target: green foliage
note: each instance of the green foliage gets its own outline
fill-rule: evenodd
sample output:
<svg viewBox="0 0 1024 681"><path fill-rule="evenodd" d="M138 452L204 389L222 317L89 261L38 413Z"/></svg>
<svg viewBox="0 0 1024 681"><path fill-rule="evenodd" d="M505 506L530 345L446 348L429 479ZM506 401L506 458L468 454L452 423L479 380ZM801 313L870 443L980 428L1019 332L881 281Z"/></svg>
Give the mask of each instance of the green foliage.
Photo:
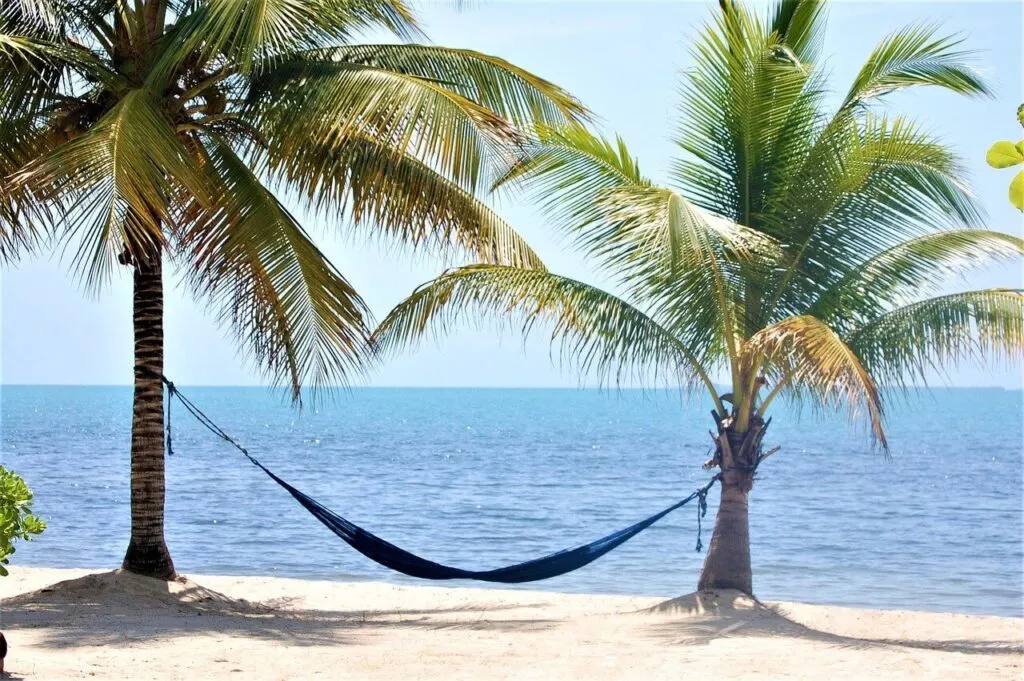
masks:
<svg viewBox="0 0 1024 681"><path fill-rule="evenodd" d="M1024 163L1024 140L1015 144L1008 141L1000 141L995 143L989 150L986 156L986 160L991 167L998 169L1008 168L1019 164Z"/></svg>
<svg viewBox="0 0 1024 681"><path fill-rule="evenodd" d="M993 144L988 151L986 157L987 163L992 167L998 169L1004 169L1024 163L1024 139L1015 144L1009 141L999 141ZM1011 204L1024 212L1024 169L1015 175L1009 186L1008 196ZM1024 103L1017 110L1017 121L1024 127Z"/></svg>
<svg viewBox="0 0 1024 681"><path fill-rule="evenodd" d="M7 576L8 572L5 566L9 564L10 556L15 553L14 542L18 540L28 541L45 530L46 526L44 521L32 514L32 505L33 494L21 477L0 465L0 576Z"/></svg>
<svg viewBox="0 0 1024 681"><path fill-rule="evenodd" d="M1008 196L1011 203L1020 210L1024 212L1024 171L1020 171L1011 181L1008 191Z"/></svg>
<svg viewBox="0 0 1024 681"><path fill-rule="evenodd" d="M919 85L934 85L964 94L990 94L988 87L975 71L964 62L971 54L957 49L963 40L956 37L935 37L935 27L920 25L906 28L893 34L882 41L864 64L846 98L845 106L860 103L903 88Z"/></svg>
<svg viewBox="0 0 1024 681"><path fill-rule="evenodd" d="M369 312L359 293L326 259L279 197L296 198L340 232L354 228L440 253L465 252L483 262L541 266L534 251L483 201L485 189L531 141L533 127L576 124L589 118L586 109L565 90L502 59L473 51L419 44L360 45L356 36L381 29L404 41L422 36L414 13L404 0L199 0L142 0L128 4L103 0L0 0L0 227L0 259L11 261L27 252L54 245L70 253L72 266L90 289L103 285L118 262L138 262L160 250L177 264L190 291L228 326L272 379L289 387L296 401L302 387L340 384L371 361Z"/></svg>
<svg viewBox="0 0 1024 681"><path fill-rule="evenodd" d="M1024 291L995 289L930 298L954 276L990 262L1024 255L1024 239L980 228L982 216L966 184L962 161L923 125L885 110L885 95L901 88L934 87L958 95L985 96L990 90L971 67L958 38L939 36L933 27L912 26L886 37L869 56L837 108L828 109L826 76L819 57L827 4L813 0L781 0L764 18L735 3L726 3L691 45L693 66L683 74L675 143L680 151L665 186L646 177L621 138L606 139L581 126L541 127L534 145L497 182L522 188L539 202L550 221L576 244L621 296L543 270L482 264L453 270L422 286L390 312L374 334L381 348L392 351L432 330L443 334L464 317L490 316L518 321L525 333L546 322L562 358L607 382L659 376L708 391L720 414L741 431L779 396L829 409L842 407L868 423L876 441L885 447L883 400L888 388L900 388L962 362L1024 356ZM721 373L731 377L732 407L728 413L709 378Z"/></svg>

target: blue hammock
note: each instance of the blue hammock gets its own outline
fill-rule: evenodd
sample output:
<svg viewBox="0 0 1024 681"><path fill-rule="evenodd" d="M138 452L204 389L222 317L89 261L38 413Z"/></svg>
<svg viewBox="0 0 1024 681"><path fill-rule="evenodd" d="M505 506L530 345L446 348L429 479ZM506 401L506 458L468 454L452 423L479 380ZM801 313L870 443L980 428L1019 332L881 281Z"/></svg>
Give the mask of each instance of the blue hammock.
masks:
<svg viewBox="0 0 1024 681"><path fill-rule="evenodd" d="M503 583L518 583L538 581L566 574L585 566L621 545L672 512L698 498L698 528L697 551L701 551L700 527L701 519L706 512L706 495L718 478L714 477L706 484L681 501L635 524L590 543L574 548L562 550L539 558L497 569L478 571L452 567L422 558L396 546L357 526L297 489L268 469L217 425L174 387L173 383L161 377L167 386L169 396L176 396L185 408L212 432L239 449L248 459L288 492L311 514L336 535L360 553L379 564L412 577L434 580L464 579ZM170 420L170 400L168 400L168 419L167 436L168 452L173 453Z"/></svg>

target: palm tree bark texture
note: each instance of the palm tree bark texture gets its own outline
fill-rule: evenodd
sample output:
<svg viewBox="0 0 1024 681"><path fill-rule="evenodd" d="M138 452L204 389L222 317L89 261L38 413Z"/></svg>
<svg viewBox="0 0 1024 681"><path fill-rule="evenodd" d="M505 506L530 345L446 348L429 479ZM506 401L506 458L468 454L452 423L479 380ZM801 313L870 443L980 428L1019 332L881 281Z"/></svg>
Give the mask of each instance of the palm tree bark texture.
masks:
<svg viewBox="0 0 1024 681"><path fill-rule="evenodd" d="M133 317L135 364L131 450L131 531L129 544L123 563L124 570L169 580L175 576L175 569L164 536L165 468L164 429L164 397L162 380L164 359L162 256L159 249L152 249L148 257L133 263Z"/></svg>
<svg viewBox="0 0 1024 681"><path fill-rule="evenodd" d="M753 591L749 528L749 499L756 469L763 457L762 444L768 424L759 417L755 417L745 432L736 431L728 417L724 418L713 412L719 430L714 438L716 448L714 457L708 466L720 468L721 498L714 529L698 584L698 590L719 589L735 589L748 593Z"/></svg>

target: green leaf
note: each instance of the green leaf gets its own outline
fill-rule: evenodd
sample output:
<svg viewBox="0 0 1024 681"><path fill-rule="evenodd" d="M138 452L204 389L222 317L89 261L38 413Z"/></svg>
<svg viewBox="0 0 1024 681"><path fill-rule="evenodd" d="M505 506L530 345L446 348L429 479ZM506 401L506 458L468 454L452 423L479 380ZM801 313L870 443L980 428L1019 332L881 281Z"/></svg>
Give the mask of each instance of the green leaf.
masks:
<svg viewBox="0 0 1024 681"><path fill-rule="evenodd" d="M471 192L484 187L489 161L514 151L522 135L499 115L433 80L373 66L343 62L309 62L303 58L290 61L253 79L248 98L250 108L245 114L254 118L261 133L270 143L271 153L277 156L303 154L308 139L328 143L361 134L388 141L396 153L413 155Z"/></svg>
<svg viewBox="0 0 1024 681"><path fill-rule="evenodd" d="M1009 199L1012 204L1020 210L1024 212L1024 171L1020 171L1014 178L1009 185Z"/></svg>
<svg viewBox="0 0 1024 681"><path fill-rule="evenodd" d="M269 147L270 169L274 176L299 193L305 206L331 220L348 223L377 235L387 235L398 241L448 255L454 248L473 255L480 262L543 268L541 261L516 231L485 203L428 165L409 155L400 153L390 142L369 136L348 135L340 139L306 142L302 154L277 154L275 147Z"/></svg>
<svg viewBox="0 0 1024 681"><path fill-rule="evenodd" d="M854 352L829 325L808 314L786 319L758 331L745 345L749 356L762 358L761 368L773 383L789 382L793 391L813 394L821 405L832 406L846 405L854 417L862 410L866 411L874 437L884 450L888 447L884 431L881 398L875 381Z"/></svg>
<svg viewBox="0 0 1024 681"><path fill-rule="evenodd" d="M779 0L774 9L771 26L771 30L778 35L802 62L813 63L817 59L826 26L825 17L827 3L823 0Z"/></svg>
<svg viewBox="0 0 1024 681"><path fill-rule="evenodd" d="M350 39L353 33L372 28L385 29L406 40L420 33L411 9L401 0L305 0L301 2L290 0L265 0L258 2L243 0L218 0L214 2L195 3L195 8L179 21L164 40L165 47L148 76L147 86L159 86L191 60L214 60L219 55L226 57L228 66L243 73L251 71L258 65L276 61L296 50L326 47Z"/></svg>
<svg viewBox="0 0 1024 681"><path fill-rule="evenodd" d="M297 55L309 62L360 64L384 69L433 81L510 120L517 125L557 125L589 119L591 115L577 99L562 88L501 58L470 50L415 44L370 44L345 46L307 52Z"/></svg>
<svg viewBox="0 0 1024 681"><path fill-rule="evenodd" d="M44 530L46 525L41 519L31 514L33 494L21 477L0 465L0 577L9 574L3 566L9 564L9 558L16 552L15 541L29 541Z"/></svg>
<svg viewBox="0 0 1024 681"><path fill-rule="evenodd" d="M998 361L1019 362L1024 356L1024 291L1012 289L988 289L951 294L915 302L892 310L870 321L843 338L879 383L903 388L915 381L926 382L929 372L950 369L969 361Z"/></svg>
<svg viewBox="0 0 1024 681"><path fill-rule="evenodd" d="M877 253L850 270L843 278L821 293L818 299L808 310L811 314L841 329L852 328L911 297L934 294L956 274L965 275L968 271L1000 259L1021 258L1024 254L1024 239L997 231L960 229L938 231L904 241L893 247Z"/></svg>
<svg viewBox="0 0 1024 681"><path fill-rule="evenodd" d="M986 155L986 161L991 167L999 169L1011 167L1024 162L1024 151L1022 151L1021 146L1024 142L1016 144L1009 141L998 141L991 146Z"/></svg>
<svg viewBox="0 0 1024 681"><path fill-rule="evenodd" d="M207 168L212 194L210 207L193 203L184 214L176 254L182 258L188 281L197 297L211 304L224 324L229 324L259 364L275 382L289 386L294 400L299 401L303 384L318 388L344 384L370 362L366 320L370 313L352 285L327 260L294 217L226 144L214 138L210 143Z"/></svg>
<svg viewBox="0 0 1024 681"><path fill-rule="evenodd" d="M843 104L844 109L904 88L923 85L938 86L963 95L991 95L989 87L968 62L973 53L958 49L963 40L956 36L936 37L934 26L920 25L906 27L881 41L858 74Z"/></svg>
<svg viewBox="0 0 1024 681"><path fill-rule="evenodd" d="M190 150L184 145L150 93L139 89L130 92L85 133L39 157L14 176L14 181L23 184L35 195L58 207L67 207L56 217L64 237L78 241L75 263L89 285L94 286L103 282L123 250L140 256L164 241L163 226L174 222L175 196L182 191L201 201L205 195L204 179Z"/></svg>
<svg viewBox="0 0 1024 681"><path fill-rule="evenodd" d="M964 172L961 162L941 141L921 131L920 126L900 116L892 120L869 113L832 120L808 153L802 168L787 178L778 198L773 202L771 218L765 221L765 228L794 254L786 272L768 283L778 291L778 303L770 303L764 313L774 317L800 315L808 310L807 304L838 283L868 257L883 252L903 242L955 224L972 226L982 223L980 210L963 178Z"/></svg>
<svg viewBox="0 0 1024 681"><path fill-rule="evenodd" d="M561 361L573 363L583 374L618 383L631 378L649 378L663 376L670 381L702 382L714 394L714 387L698 362L682 343L654 320L621 298L584 283L544 271L493 265L471 265L450 271L420 287L390 312L374 333L375 345L384 352L417 342L432 329L439 335L449 332L461 316L470 317L472 313L521 320L523 335L528 335L540 322L551 327L551 343L561 345Z"/></svg>
<svg viewBox="0 0 1024 681"><path fill-rule="evenodd" d="M114 72L99 58L89 50L82 47L50 42L25 36L0 33L0 54L4 73L12 65L20 65L39 73L44 67L49 66L73 70L82 76L102 83L113 90L121 89L126 82L123 76Z"/></svg>

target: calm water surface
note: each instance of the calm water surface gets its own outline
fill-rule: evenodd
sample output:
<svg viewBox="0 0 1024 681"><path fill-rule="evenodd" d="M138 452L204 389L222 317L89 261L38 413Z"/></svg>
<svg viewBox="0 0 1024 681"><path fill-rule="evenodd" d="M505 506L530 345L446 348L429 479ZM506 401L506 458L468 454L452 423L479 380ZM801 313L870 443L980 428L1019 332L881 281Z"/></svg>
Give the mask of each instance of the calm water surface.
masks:
<svg viewBox="0 0 1024 681"><path fill-rule="evenodd" d="M185 392L275 472L343 515L407 549L439 561L472 568L495 567L594 539L668 506L707 479L699 465L709 456L708 411L703 404L683 404L675 393L478 389L359 389L317 409L293 410L262 388L192 388ZM779 411L766 441L784 448L764 464L751 501L755 589L759 597L875 607L1022 615L1022 392L947 388L917 395L909 404L890 407L891 461L872 449L865 433L836 420ZM20 546L15 561L26 565L112 567L119 564L128 536L130 389L121 387L17 387L0 390L0 441L3 463L23 474L37 494L36 509L50 524L38 541ZM167 539L179 570L186 573L265 574L338 580L413 581L371 563L330 534L268 478L178 410L174 424L176 454L168 459ZM696 518L687 506L595 564L532 587L557 591L673 595L693 591L703 555L694 553ZM715 492L707 520L713 520Z"/></svg>

